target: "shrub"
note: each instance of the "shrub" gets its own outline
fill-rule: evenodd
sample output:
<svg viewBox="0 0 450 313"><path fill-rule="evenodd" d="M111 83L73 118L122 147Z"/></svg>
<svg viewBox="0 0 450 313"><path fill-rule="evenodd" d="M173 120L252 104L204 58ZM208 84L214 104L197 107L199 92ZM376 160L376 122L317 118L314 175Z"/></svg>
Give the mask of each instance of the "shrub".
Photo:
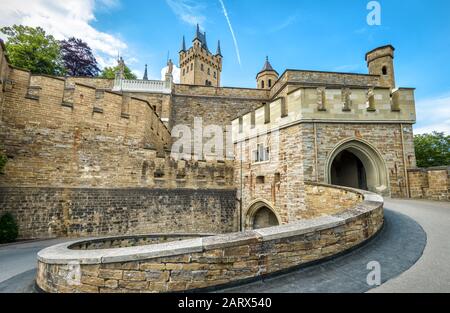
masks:
<svg viewBox="0 0 450 313"><path fill-rule="evenodd" d="M13 242L17 239L18 235L18 227L16 222L13 216L9 213L6 213L1 216L0 221L0 243L6 243Z"/></svg>

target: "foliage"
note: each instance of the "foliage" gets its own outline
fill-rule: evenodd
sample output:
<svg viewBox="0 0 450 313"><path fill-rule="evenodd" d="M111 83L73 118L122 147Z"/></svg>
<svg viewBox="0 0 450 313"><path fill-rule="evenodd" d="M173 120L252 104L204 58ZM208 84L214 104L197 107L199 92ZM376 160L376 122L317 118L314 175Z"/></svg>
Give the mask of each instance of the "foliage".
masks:
<svg viewBox="0 0 450 313"><path fill-rule="evenodd" d="M97 76L100 70L98 67L97 61L94 56L90 47L84 42L80 39L72 37L67 40L60 41L60 46L61 56L67 75L74 76L92 77Z"/></svg>
<svg viewBox="0 0 450 313"><path fill-rule="evenodd" d="M417 163L418 167L423 167L448 166L450 165L450 136L446 136L444 133L434 132L431 134L416 135L414 139L415 148Z"/></svg>
<svg viewBox="0 0 450 313"><path fill-rule="evenodd" d="M117 72L118 72L119 68L119 66L114 66L116 67L105 67L102 72L100 76L100 77L110 79L114 79ZM131 70L126 66L125 65L124 73L125 79L137 79L137 76L131 72Z"/></svg>
<svg viewBox="0 0 450 313"><path fill-rule="evenodd" d="M0 28L0 32L7 36L6 46L11 63L15 66L31 71L32 73L52 75L60 75L65 74L60 55L60 47L58 41L52 36L46 34L44 30L40 27L35 28L21 25L14 25L11 27L6 27Z"/></svg>
<svg viewBox="0 0 450 313"><path fill-rule="evenodd" d="M0 221L0 243L6 243L13 242L17 239L19 231L18 230L18 226L13 216L10 213L6 213L1 216Z"/></svg>

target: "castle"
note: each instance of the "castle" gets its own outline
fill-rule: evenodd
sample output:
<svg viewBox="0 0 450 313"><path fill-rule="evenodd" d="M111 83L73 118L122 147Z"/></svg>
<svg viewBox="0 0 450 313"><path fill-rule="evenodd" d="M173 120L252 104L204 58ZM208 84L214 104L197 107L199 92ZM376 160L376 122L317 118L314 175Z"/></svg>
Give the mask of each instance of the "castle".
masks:
<svg viewBox="0 0 450 313"><path fill-rule="evenodd" d="M394 72L394 48L390 45L377 48L365 54L369 74L338 73L287 69L280 76L267 59L256 77L257 88L226 88L220 86L223 57L219 41L215 55L209 50L205 34L198 29L189 50L183 37L180 53L181 85L173 82L171 61L165 80L126 80L119 74L115 80L81 77L64 78L33 74L10 64L3 42L0 51L0 143L9 160L0 179L0 212L11 211L18 219L21 238L36 238L62 236L90 236L104 234L119 234L187 232L222 233L288 223L295 220L315 217L304 194L314 192L308 182L340 185L369 190L386 196L399 197L421 197L426 190L426 173L417 172L414 151L412 126L416 120L413 88L396 88ZM173 132L177 125L183 125L194 134L193 142L205 143L209 137L202 133L210 126L219 127L221 139L232 147L214 155L173 152L173 145L178 135ZM448 179L440 182L447 191ZM195 130L200 121L204 125Z"/></svg>

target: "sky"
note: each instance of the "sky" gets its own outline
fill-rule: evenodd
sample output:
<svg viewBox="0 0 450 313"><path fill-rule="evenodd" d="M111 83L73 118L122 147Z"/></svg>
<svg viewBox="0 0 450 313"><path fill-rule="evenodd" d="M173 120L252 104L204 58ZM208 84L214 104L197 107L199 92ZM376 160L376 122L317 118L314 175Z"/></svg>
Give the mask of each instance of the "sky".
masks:
<svg viewBox="0 0 450 313"><path fill-rule="evenodd" d="M214 53L220 39L223 57L222 86L256 87L255 77L264 64L265 57L269 56L272 65L280 74L286 69L300 69L363 73L367 73L364 56L367 51L382 45L391 44L396 48L395 67L396 82L399 87L415 87L418 121L415 127L415 133L441 131L450 134L450 32L450 1L446 0L389 0L377 1L380 5L380 25L369 25L366 18L373 10L367 8L370 0L278 0L107 0L0 0L0 26L19 24L42 27L59 40L73 36L83 39L91 46L101 67L115 65L118 53L124 57L126 64L141 78L147 63L150 79L160 79L169 55L177 65L182 36L186 36L187 44L191 43L197 22L207 34L208 46Z"/></svg>

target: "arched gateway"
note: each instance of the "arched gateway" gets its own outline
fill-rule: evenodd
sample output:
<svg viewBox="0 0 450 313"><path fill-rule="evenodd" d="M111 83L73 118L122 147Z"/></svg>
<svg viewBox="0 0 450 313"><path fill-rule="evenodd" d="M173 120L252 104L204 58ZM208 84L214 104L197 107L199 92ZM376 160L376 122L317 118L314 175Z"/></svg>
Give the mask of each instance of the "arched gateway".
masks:
<svg viewBox="0 0 450 313"><path fill-rule="evenodd" d="M247 211L245 222L245 229L258 229L281 225L280 224L279 219L277 215L271 205L267 201L259 200L261 201L256 201L251 205Z"/></svg>
<svg viewBox="0 0 450 313"><path fill-rule="evenodd" d="M356 188L370 191L385 195L389 195L389 184L387 168L384 160L379 152L372 146L368 143L362 140L353 138L340 143L336 147L332 152L328 158L325 170L326 182L332 184L336 185Z"/></svg>

